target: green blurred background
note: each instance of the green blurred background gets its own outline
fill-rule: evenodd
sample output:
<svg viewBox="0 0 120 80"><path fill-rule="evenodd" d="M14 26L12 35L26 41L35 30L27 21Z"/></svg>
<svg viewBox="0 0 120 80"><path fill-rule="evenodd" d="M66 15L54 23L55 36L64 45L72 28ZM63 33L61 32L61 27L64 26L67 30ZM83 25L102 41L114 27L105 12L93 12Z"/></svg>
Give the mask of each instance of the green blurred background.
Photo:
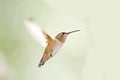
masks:
<svg viewBox="0 0 120 80"><path fill-rule="evenodd" d="M119 30L120 22L120 16L119 1L115 0L87 0L81 1L83 0L0 0L0 80L120 80L120 58L119 60L120 54L119 50L120 46L120 40L119 36L120 32ZM78 29L82 30L80 32L72 34L68 36L67 40L61 50L42 67L38 68L37 66L42 55L44 50L31 36L27 31L24 24L24 20L30 17L34 17L40 24L43 29L49 34L53 37L57 34L62 31L69 31Z"/></svg>

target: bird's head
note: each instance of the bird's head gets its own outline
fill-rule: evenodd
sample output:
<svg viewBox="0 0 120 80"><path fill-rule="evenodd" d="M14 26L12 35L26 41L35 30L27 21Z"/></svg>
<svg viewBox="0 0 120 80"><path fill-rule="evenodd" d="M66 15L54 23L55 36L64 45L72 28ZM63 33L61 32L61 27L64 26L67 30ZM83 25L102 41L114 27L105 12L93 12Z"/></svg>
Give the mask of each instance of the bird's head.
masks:
<svg viewBox="0 0 120 80"><path fill-rule="evenodd" d="M72 33L75 32L77 32L81 30L76 30L74 31L66 32L62 32L58 34L55 38L60 41L63 42L65 42L67 36Z"/></svg>

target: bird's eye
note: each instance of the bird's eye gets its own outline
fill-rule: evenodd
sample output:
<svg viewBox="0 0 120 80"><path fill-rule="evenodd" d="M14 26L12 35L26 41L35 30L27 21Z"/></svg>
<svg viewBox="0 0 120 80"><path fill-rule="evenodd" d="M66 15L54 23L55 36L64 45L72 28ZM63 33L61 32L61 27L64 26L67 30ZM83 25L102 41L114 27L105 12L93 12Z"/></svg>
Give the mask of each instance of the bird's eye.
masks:
<svg viewBox="0 0 120 80"><path fill-rule="evenodd" d="M65 34L63 31L62 34Z"/></svg>

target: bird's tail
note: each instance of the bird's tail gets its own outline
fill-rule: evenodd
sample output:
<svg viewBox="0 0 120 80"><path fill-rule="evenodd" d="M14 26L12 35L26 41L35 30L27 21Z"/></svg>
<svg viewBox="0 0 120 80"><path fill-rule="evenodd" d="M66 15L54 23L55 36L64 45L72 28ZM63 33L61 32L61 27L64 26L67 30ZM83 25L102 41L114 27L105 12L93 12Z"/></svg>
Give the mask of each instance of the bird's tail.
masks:
<svg viewBox="0 0 120 80"><path fill-rule="evenodd" d="M38 67L39 67L43 66L45 62L44 62L43 58L42 58L39 63Z"/></svg>
<svg viewBox="0 0 120 80"><path fill-rule="evenodd" d="M44 54L41 60L40 61L39 65L37 66L39 67L43 66L45 63L51 56L47 55L49 54Z"/></svg>

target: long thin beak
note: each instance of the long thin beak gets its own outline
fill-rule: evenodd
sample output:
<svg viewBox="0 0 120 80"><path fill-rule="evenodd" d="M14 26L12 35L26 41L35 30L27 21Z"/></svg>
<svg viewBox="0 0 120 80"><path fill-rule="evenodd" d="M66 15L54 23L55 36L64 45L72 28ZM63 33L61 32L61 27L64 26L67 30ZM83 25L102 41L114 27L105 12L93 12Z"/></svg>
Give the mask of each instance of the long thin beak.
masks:
<svg viewBox="0 0 120 80"><path fill-rule="evenodd" d="M74 30L76 31L67 32L69 35L71 33L81 31L79 30Z"/></svg>

